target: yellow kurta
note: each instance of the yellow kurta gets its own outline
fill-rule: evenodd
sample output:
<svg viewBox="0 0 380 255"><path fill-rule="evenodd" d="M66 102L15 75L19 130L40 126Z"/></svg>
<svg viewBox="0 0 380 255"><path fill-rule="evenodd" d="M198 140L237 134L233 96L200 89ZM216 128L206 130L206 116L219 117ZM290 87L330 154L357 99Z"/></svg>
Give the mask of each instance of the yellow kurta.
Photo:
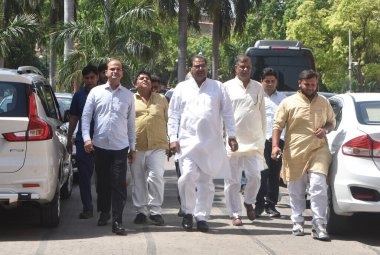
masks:
<svg viewBox="0 0 380 255"><path fill-rule="evenodd" d="M276 112L273 125L273 129L283 130L286 126L287 131L285 135L285 144L283 152L282 177L286 181L292 181L298 179L307 172L315 172L327 175L331 157L328 146L327 139L319 139L314 133L316 129L324 127L327 121L335 126L335 116L331 106L325 97L318 95L311 101L299 91L298 93L283 100Z"/></svg>
<svg viewBox="0 0 380 255"><path fill-rule="evenodd" d="M136 91L135 98L136 124L136 151L143 151L155 149L167 149L168 147L167 131L168 109L168 103L166 99L163 95L156 93L152 93L150 98L147 104L144 103L140 95Z"/></svg>

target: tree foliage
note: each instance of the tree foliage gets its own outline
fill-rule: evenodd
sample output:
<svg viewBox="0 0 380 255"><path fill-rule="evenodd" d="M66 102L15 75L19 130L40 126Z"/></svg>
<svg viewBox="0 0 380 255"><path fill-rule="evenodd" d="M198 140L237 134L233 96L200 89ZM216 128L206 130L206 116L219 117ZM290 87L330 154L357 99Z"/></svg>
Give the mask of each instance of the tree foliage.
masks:
<svg viewBox="0 0 380 255"><path fill-rule="evenodd" d="M2 0L1 4L0 23L0 59L5 56L5 66L16 67L21 64L46 66L51 59L50 68L54 65L55 53L58 57L58 83L69 91L74 83L80 82L80 70L88 63L98 64L112 57L120 58L124 62L126 77L125 82L128 86L132 86L134 74L139 70L143 69L159 75L171 85L177 82L178 69L184 69L191 55L201 52L212 62L222 82L235 76L233 68L235 57L254 45L255 41L262 39L287 39L298 40L314 51L318 71L322 74L322 81L331 92L342 92L348 90L348 30L352 30L352 82L354 90L363 91L380 91L380 23L380 0L293 0L239 0L207 1L189 0L77 0L76 13L77 17L75 22L63 24L63 0ZM200 33L198 21L202 19L214 22L214 35ZM63 62L63 43L65 39L74 39L74 50L67 60ZM187 21L178 15L180 3L186 5ZM42 55L37 58L34 48L41 48ZM56 37L55 44L50 44L51 38Z"/></svg>

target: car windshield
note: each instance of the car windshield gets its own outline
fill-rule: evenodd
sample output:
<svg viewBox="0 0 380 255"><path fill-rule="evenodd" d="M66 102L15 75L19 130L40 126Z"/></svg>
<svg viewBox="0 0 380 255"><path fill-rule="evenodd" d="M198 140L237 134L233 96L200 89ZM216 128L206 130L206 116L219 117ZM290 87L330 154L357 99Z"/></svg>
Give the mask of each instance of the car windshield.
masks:
<svg viewBox="0 0 380 255"><path fill-rule="evenodd" d="M358 119L359 123L367 125L379 125L380 123L380 101L373 101L371 102L357 102L356 104L356 108L358 115Z"/></svg>

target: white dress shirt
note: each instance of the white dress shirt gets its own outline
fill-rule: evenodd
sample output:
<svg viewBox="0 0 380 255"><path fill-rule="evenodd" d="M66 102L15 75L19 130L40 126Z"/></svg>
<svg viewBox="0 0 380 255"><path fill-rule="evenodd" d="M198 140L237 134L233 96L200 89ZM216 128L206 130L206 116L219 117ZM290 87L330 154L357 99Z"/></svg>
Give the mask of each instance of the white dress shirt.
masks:
<svg viewBox="0 0 380 255"><path fill-rule="evenodd" d="M265 93L264 94L265 101L266 119L266 138L267 140L272 137L273 122L274 116L278 107L282 100L286 98L285 94L276 90L273 94L269 96ZM281 138L282 140L284 139L283 134L286 132L282 132Z"/></svg>
<svg viewBox="0 0 380 255"><path fill-rule="evenodd" d="M106 84L97 86L91 90L87 98L82 117L82 134L84 142L91 140L90 135L90 124L93 117L94 121L94 129L93 142L94 146L109 150L120 150L129 146L131 150L135 150L136 137L135 132L135 105L133 93L121 85L118 86L114 91L107 82Z"/></svg>

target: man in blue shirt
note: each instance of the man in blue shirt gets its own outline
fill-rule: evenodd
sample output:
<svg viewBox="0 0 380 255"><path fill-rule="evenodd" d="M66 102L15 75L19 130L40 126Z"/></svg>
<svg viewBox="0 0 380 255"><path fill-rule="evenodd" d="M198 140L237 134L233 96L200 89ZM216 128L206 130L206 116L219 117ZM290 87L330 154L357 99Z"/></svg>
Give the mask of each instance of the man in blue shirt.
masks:
<svg viewBox="0 0 380 255"><path fill-rule="evenodd" d="M127 155L130 163L134 162L135 156L135 146L136 142L135 125L135 102L133 93L121 85L120 81L123 76L123 71L121 62L117 59L113 59L108 62L106 74L108 80L106 84L100 85L91 90L87 98L82 117L82 133L85 151L88 153L95 151L95 168L97 179L97 191L98 195L97 204L97 209L101 212L98 222L98 226L104 226L111 217L110 212L112 204L112 232L118 235L127 235L126 231L122 225L122 216L124 207L126 202L127 192L126 174L127 166ZM90 135L90 125L92 118L94 121L94 134L92 139Z"/></svg>
<svg viewBox="0 0 380 255"><path fill-rule="evenodd" d="M79 121L79 123L75 139L77 168L78 166L79 183L80 193L83 206L83 210L79 215L79 219L87 219L93 217L93 208L91 190L91 179L94 167L94 157L93 153L86 153L84 150L84 143L81 130L81 118L87 97L91 89L97 85L98 79L98 72L96 67L92 65L88 65L82 69L82 73L84 82L84 86L74 94L70 108L70 115L67 144L66 146L69 153L72 153L73 144L71 139ZM90 131L91 135L94 131Z"/></svg>

